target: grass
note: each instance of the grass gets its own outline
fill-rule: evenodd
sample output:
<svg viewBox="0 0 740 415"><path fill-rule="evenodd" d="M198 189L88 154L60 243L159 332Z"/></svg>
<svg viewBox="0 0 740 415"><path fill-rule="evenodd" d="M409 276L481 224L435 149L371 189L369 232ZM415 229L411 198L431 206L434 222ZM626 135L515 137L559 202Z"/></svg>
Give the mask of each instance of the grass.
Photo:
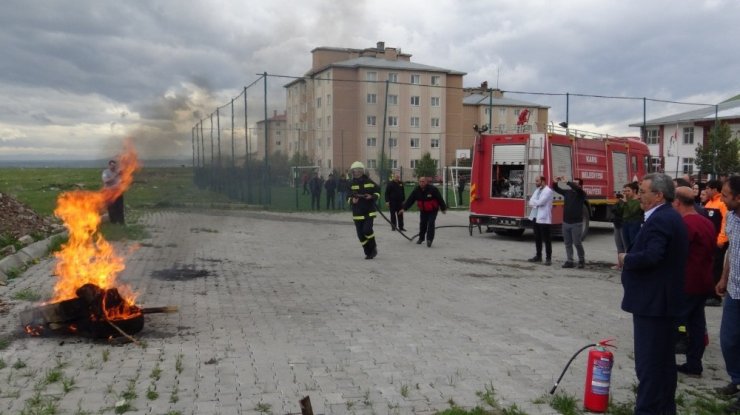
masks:
<svg viewBox="0 0 740 415"><path fill-rule="evenodd" d="M34 302L40 300L42 296L38 293L28 288L19 291L13 294L12 297L13 299L18 300Z"/></svg>

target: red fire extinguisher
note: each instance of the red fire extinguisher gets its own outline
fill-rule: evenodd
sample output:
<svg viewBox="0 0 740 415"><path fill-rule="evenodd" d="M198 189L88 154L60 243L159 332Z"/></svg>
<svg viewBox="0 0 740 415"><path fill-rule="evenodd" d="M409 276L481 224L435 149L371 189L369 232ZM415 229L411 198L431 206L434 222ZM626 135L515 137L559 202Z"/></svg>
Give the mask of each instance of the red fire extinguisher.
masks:
<svg viewBox="0 0 740 415"><path fill-rule="evenodd" d="M591 412L605 413L608 409L611 372L614 360L613 355L606 347L616 347L609 343L615 339L605 339L595 343L587 345L578 350L571 358L566 365L558 379L550 391L553 395L557 387L571 363L582 351L590 347L594 347L589 351L586 375L585 388L583 401L585 409Z"/></svg>
<svg viewBox="0 0 740 415"><path fill-rule="evenodd" d="M584 407L588 411L601 413L606 412L608 408L611 373L614 361L613 354L606 347L613 347L610 343L613 339L599 341L590 351L589 350L583 401Z"/></svg>

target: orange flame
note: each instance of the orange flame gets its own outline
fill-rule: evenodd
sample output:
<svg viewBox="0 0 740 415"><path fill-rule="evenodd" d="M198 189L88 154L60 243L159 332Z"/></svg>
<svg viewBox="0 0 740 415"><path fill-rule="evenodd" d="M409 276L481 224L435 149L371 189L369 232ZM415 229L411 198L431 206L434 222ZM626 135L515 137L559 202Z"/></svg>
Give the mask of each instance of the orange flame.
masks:
<svg viewBox="0 0 740 415"><path fill-rule="evenodd" d="M54 288L54 295L51 303L76 298L76 290L85 284L90 283L104 289L116 287L127 304L133 306L136 294L126 286L116 286L116 279L119 273L125 269L124 259L116 253L114 248L98 231L101 221L101 212L112 202L126 191L133 181L133 173L139 169L137 154L131 142L126 140L124 151L118 158L118 167L120 175L119 185L95 191L85 191L79 190L62 193L58 198L54 214L62 220L69 233L69 240L55 256L57 260L54 272L59 278Z"/></svg>

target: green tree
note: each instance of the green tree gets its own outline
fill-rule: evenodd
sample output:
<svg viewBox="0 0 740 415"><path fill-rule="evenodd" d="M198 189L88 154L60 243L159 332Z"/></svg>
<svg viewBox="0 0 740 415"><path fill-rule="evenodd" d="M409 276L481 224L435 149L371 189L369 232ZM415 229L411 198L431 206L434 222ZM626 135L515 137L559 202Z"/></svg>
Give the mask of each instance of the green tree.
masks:
<svg viewBox="0 0 740 415"><path fill-rule="evenodd" d="M699 144L696 149L696 158L695 162L699 167L702 172L708 172L720 174L728 174L740 172L740 141L733 139L730 127L727 123L722 123L719 127L712 129L709 135L706 146Z"/></svg>
<svg viewBox="0 0 740 415"><path fill-rule="evenodd" d="M270 175L270 179L273 184L284 184L289 183L290 177L290 167L287 155L278 150L269 157Z"/></svg>
<svg viewBox="0 0 740 415"><path fill-rule="evenodd" d="M431 157L430 153L428 151L422 155L422 158L418 161L415 169L415 173L417 178L422 176L429 177L433 177L437 175L437 168L434 161Z"/></svg>
<svg viewBox="0 0 740 415"><path fill-rule="evenodd" d="M291 157L289 163L290 166L310 166L314 164L307 154L303 153L295 152Z"/></svg>

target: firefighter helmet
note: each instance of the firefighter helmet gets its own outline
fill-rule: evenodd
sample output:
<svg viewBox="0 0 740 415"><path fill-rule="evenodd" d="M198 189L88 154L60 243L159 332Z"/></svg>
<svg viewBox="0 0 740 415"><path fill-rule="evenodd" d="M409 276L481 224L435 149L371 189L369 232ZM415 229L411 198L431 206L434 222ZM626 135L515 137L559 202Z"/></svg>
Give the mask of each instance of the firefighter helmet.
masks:
<svg viewBox="0 0 740 415"><path fill-rule="evenodd" d="M350 169L352 170L356 169L360 169L364 170L365 168L364 164L359 161L356 161L351 164Z"/></svg>

